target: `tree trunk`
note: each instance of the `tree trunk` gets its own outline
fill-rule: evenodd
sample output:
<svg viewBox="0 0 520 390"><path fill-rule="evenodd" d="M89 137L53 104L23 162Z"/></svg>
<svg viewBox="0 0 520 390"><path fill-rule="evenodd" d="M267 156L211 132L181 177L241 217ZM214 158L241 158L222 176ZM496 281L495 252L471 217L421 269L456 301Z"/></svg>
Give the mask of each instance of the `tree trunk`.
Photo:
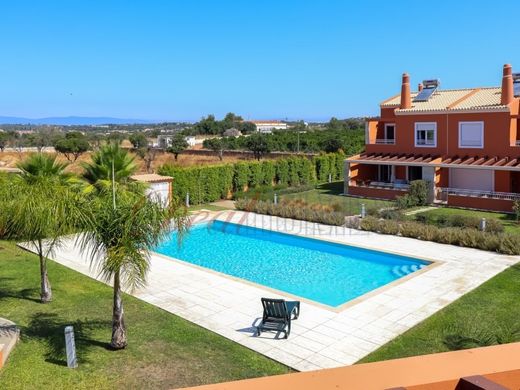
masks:
<svg viewBox="0 0 520 390"><path fill-rule="evenodd" d="M41 290L40 295L41 303L47 303L52 301L52 291L50 283L48 277L46 263L46 259L43 253L43 246L41 240L38 240L38 248L40 264L41 286Z"/></svg>
<svg viewBox="0 0 520 390"><path fill-rule="evenodd" d="M122 294L120 282L120 275L118 271L114 276L114 283L113 290L114 288L113 299L113 307L112 330L112 337L110 345L113 349L122 349L127 346L127 342L126 331L124 321L124 314L122 298Z"/></svg>
<svg viewBox="0 0 520 390"><path fill-rule="evenodd" d="M223 150L219 150L219 155L218 153L219 159L221 162L223 159Z"/></svg>

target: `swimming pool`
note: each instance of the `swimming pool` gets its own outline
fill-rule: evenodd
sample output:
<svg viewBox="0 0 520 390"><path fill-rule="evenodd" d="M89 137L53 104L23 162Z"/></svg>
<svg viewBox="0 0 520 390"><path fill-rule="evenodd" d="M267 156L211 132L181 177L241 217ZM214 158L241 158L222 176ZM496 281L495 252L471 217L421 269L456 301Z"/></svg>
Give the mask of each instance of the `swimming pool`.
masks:
<svg viewBox="0 0 520 390"><path fill-rule="evenodd" d="M154 251L164 255L288 293L330 306L336 307L364 294L427 266L429 262L423 260L318 240L220 221L214 221L210 223L199 224L192 227L179 247L175 231Z"/></svg>

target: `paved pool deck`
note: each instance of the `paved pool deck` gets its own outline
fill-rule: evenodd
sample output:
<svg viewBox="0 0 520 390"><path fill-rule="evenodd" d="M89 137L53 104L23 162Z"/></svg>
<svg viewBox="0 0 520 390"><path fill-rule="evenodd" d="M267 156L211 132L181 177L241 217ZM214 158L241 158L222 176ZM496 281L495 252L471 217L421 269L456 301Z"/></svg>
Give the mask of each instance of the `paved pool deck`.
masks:
<svg viewBox="0 0 520 390"><path fill-rule="evenodd" d="M130 293L147 302L186 319L300 371L337 367L352 364L520 260L519 256L512 256L401 237L392 236L236 211L227 211L220 213L201 213L193 217L194 222L216 219L293 234L432 260L435 264L363 296L337 309L302 300L301 317L295 321L289 339L277 339L275 334L263 333L261 337L255 337L255 325L262 314L260 298L265 296L295 299L290 295L221 274L157 254L152 255L147 286ZM89 263L71 238L51 257L57 262L93 278L100 279L95 271L89 267Z"/></svg>

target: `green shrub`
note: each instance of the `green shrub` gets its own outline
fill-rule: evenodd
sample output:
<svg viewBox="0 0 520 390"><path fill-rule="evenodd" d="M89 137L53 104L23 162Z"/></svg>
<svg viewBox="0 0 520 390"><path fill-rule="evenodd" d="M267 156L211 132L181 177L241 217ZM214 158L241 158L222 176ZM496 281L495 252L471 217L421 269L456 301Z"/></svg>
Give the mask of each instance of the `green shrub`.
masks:
<svg viewBox="0 0 520 390"><path fill-rule="evenodd" d="M344 161L346 157L346 156L343 151L339 151L339 152L334 154L335 158L335 160L336 170L334 179L337 180L342 180L344 177Z"/></svg>
<svg viewBox="0 0 520 390"><path fill-rule="evenodd" d="M315 183L315 173L314 166L311 160L307 159L303 159L301 160L300 169L300 183L303 185L307 185L313 183Z"/></svg>
<svg viewBox="0 0 520 390"><path fill-rule="evenodd" d="M379 207L373 205L369 205L371 206L366 207L366 215L370 216L377 217L380 215L380 211Z"/></svg>
<svg viewBox="0 0 520 390"><path fill-rule="evenodd" d="M300 182L299 165L300 159L296 158L290 158L288 159L287 159L289 166L289 185L294 187L300 185L301 181Z"/></svg>
<svg viewBox="0 0 520 390"><path fill-rule="evenodd" d="M289 218L324 224L340 226L345 224L345 216L341 213L331 211L325 206L308 204L300 200L290 201L283 201L276 205L270 201L260 201L245 199L241 199L235 202L235 207L239 210L254 212L261 214L276 216L285 218Z"/></svg>
<svg viewBox="0 0 520 390"><path fill-rule="evenodd" d="M429 194L428 182L424 180L416 180L410 182L410 186L409 189L408 194L411 198L414 206L422 206L428 204L428 192Z"/></svg>
<svg viewBox="0 0 520 390"><path fill-rule="evenodd" d="M361 229L366 231L379 232L380 222L377 218L369 216L364 218L363 218L360 225Z"/></svg>
<svg viewBox="0 0 520 390"><path fill-rule="evenodd" d="M262 185L264 182L264 173L262 168L262 164L258 162L253 162L249 164L249 172L250 174L248 182L248 186L253 188Z"/></svg>
<svg viewBox="0 0 520 390"><path fill-rule="evenodd" d="M459 214L451 215L441 215L436 218L429 213L425 213L423 214L418 214L414 217L416 221L422 223L435 225L441 227L453 227L475 229L480 230L481 218ZM501 222L495 218L490 218L486 220L486 232L495 233L500 233L504 231L504 228Z"/></svg>
<svg viewBox="0 0 520 390"><path fill-rule="evenodd" d="M508 234L506 233L501 236L498 252L509 255L520 255L520 235Z"/></svg>
<svg viewBox="0 0 520 390"><path fill-rule="evenodd" d="M276 180L278 184L283 185L288 185L289 183L289 165L287 159L281 159L276 161L275 167L276 175Z"/></svg>
<svg viewBox="0 0 520 390"><path fill-rule="evenodd" d="M234 173L233 182L235 191L242 191L248 186L249 182L250 172L249 165L246 163L238 163L234 165Z"/></svg>
<svg viewBox="0 0 520 390"><path fill-rule="evenodd" d="M318 182L325 182L328 180L328 176L330 172L330 163L329 159L326 154L322 154L314 157L314 162L316 171L316 175Z"/></svg>
<svg viewBox="0 0 520 390"><path fill-rule="evenodd" d="M399 209L406 209L412 207L416 206L415 205L412 198L407 194L405 195L404 195L396 197L396 207Z"/></svg>
<svg viewBox="0 0 520 390"><path fill-rule="evenodd" d="M494 234L483 234L482 237L482 242L479 243L479 248L481 249L490 251L495 252L502 252L500 249L501 237L500 235Z"/></svg>
<svg viewBox="0 0 520 390"><path fill-rule="evenodd" d="M504 231L504 227L502 223L498 220L494 218L490 218L486 220L486 227L485 231L487 232L494 233L500 233Z"/></svg>
<svg viewBox="0 0 520 390"><path fill-rule="evenodd" d="M415 180L410 183L410 187L408 193L402 196L398 196L396 199L396 204L399 209L404 209L418 206L422 206L428 204L428 182L423 180Z"/></svg>
<svg viewBox="0 0 520 390"><path fill-rule="evenodd" d="M273 185L275 182L276 174L276 170L275 165L273 161L266 160L261 163L263 173L263 177L262 184L265 185Z"/></svg>
<svg viewBox="0 0 520 390"><path fill-rule="evenodd" d="M391 208L383 208L378 211L380 217L384 219L391 220L396 220L398 221L403 220L404 217L402 212L400 210Z"/></svg>
<svg viewBox="0 0 520 390"><path fill-rule="evenodd" d="M441 228L434 225L428 225L413 221L405 221L401 223L394 220L380 220L374 217L366 217L361 221L360 228L363 230L383 233L386 234L399 234L404 237L414 238L446 244L456 245L484 250L493 251L510 255L520 255L520 235L516 235L505 233L498 233L482 232L475 229L450 227L446 228Z"/></svg>
<svg viewBox="0 0 520 390"><path fill-rule="evenodd" d="M315 169L315 176L318 182L327 182L329 179L329 174L333 180L340 180L343 176L343 166L345 157L345 153L339 152L337 153L333 153L321 154L313 158Z"/></svg>
<svg viewBox="0 0 520 390"><path fill-rule="evenodd" d="M517 223L520 219L520 199L515 199L517 200L514 200L512 208L515 214L516 219Z"/></svg>
<svg viewBox="0 0 520 390"><path fill-rule="evenodd" d="M383 234L385 234L398 235L400 230L400 225L398 221L392 220L380 220L379 223L378 231Z"/></svg>

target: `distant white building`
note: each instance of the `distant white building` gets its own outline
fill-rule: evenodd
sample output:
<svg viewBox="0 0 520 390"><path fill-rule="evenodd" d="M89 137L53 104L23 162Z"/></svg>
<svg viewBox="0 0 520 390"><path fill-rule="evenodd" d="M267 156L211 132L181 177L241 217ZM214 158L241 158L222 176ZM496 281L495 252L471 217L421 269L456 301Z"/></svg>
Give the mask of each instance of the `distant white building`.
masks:
<svg viewBox="0 0 520 390"><path fill-rule="evenodd" d="M257 131L261 133L272 133L273 130L286 130L287 128L287 124L283 122L274 120L252 120L251 123L255 124Z"/></svg>
<svg viewBox="0 0 520 390"><path fill-rule="evenodd" d="M172 141L175 136L176 135L158 135L156 143L157 147L166 149L172 145ZM188 136L184 137L190 148L198 144L202 144L203 140L199 139L194 136Z"/></svg>
<svg viewBox="0 0 520 390"><path fill-rule="evenodd" d="M235 128L230 128L226 130L225 130L223 134L224 137L238 137L242 135L241 131L240 131Z"/></svg>
<svg viewBox="0 0 520 390"><path fill-rule="evenodd" d="M157 140L157 146L165 149L171 146L173 136L171 135L158 135Z"/></svg>

